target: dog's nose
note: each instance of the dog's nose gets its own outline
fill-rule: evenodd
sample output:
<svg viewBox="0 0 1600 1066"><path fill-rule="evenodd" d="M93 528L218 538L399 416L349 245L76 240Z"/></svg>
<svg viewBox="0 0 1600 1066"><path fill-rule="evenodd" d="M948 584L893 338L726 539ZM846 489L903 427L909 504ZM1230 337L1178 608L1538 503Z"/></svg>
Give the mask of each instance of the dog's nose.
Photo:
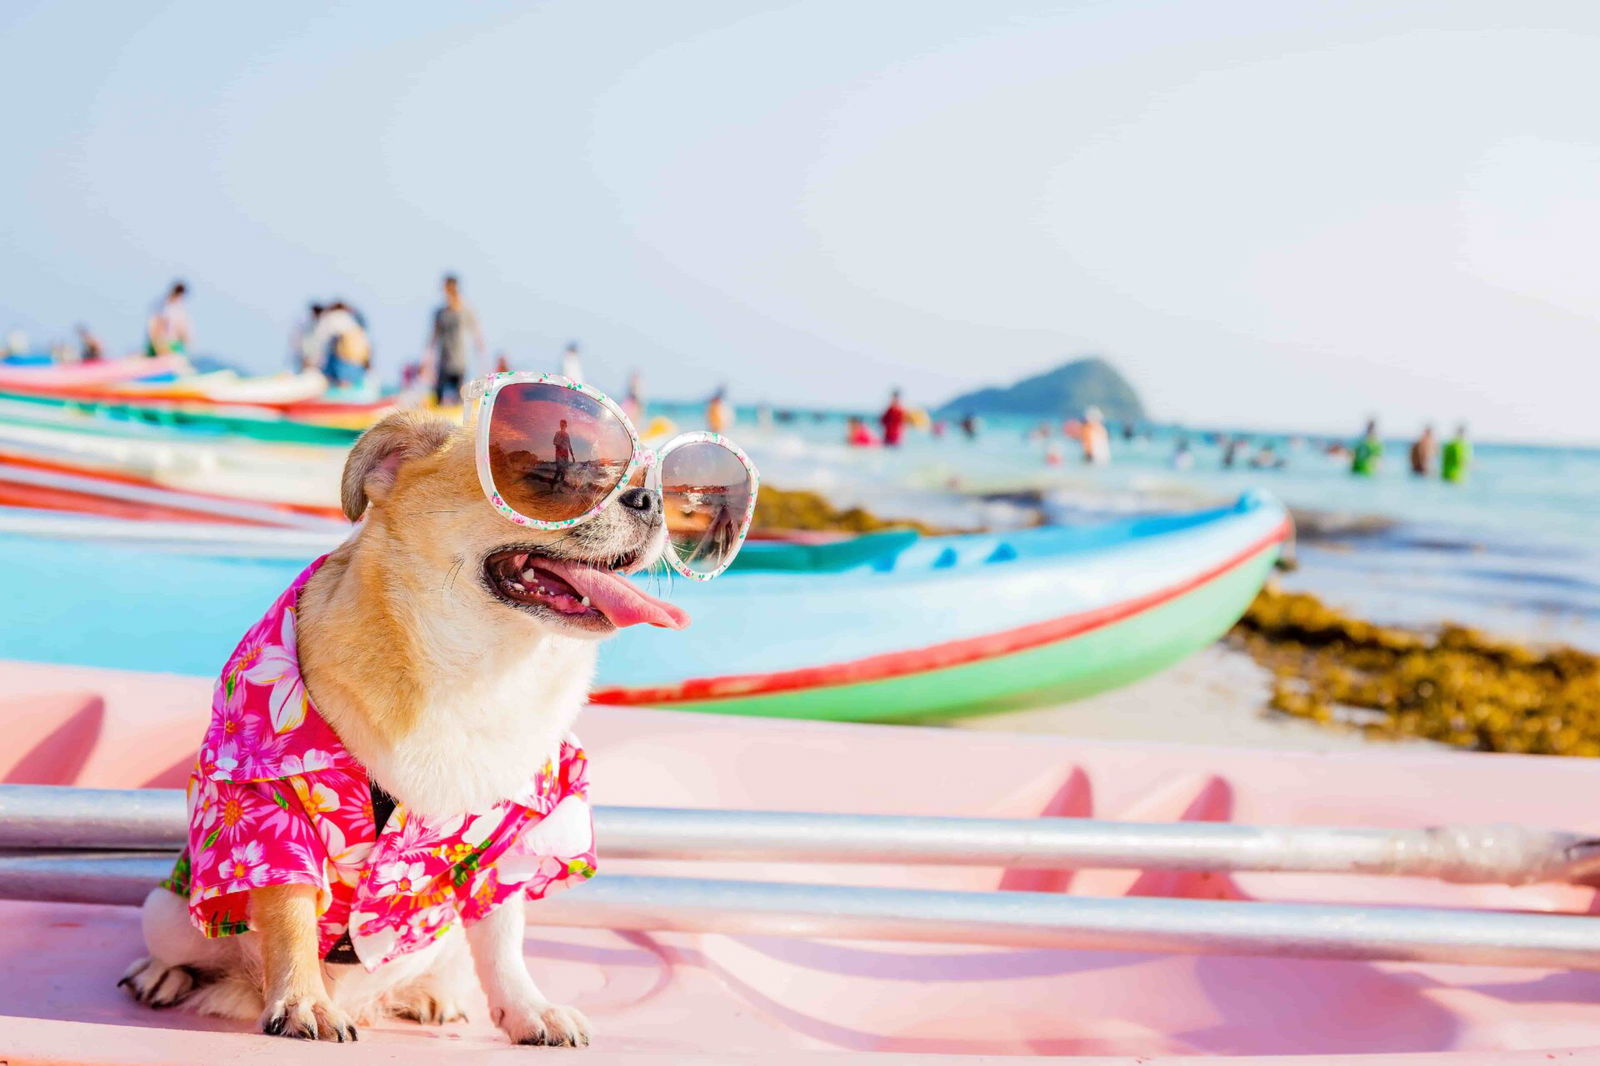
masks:
<svg viewBox="0 0 1600 1066"><path fill-rule="evenodd" d="M627 490L618 497L618 501L623 507L643 513L660 511L661 503L659 495L653 490L635 487Z"/></svg>

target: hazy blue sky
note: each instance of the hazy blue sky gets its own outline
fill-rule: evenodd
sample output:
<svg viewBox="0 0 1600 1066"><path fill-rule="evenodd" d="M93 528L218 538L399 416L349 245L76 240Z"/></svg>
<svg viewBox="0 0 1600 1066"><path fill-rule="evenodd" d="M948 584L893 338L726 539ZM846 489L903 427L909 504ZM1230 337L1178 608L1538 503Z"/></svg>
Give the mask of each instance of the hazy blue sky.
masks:
<svg viewBox="0 0 1600 1066"><path fill-rule="evenodd" d="M1370 411L1396 433L1465 416L1486 436L1600 440L1600 5L1590 3L984 2L402 4L12 3L0 6L6 161L0 169L0 329L22 327L41 341L87 319L120 350L134 346L146 307L174 274L190 279L199 347L265 370L283 365L289 328L309 297L345 295L372 317L379 360L391 372L419 348L442 269L459 270L492 338L519 365L550 368L567 338L581 338L596 383L616 388L635 365L655 396L696 396L727 380L739 400L874 405L897 382L919 403L1038 370L1076 353L1103 352L1131 377L1158 418L1347 430Z"/></svg>

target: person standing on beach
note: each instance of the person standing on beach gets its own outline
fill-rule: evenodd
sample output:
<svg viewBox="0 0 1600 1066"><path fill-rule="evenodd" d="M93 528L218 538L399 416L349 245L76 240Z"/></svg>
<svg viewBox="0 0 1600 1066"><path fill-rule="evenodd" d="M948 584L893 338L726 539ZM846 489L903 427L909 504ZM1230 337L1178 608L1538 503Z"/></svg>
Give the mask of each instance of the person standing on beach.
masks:
<svg viewBox="0 0 1600 1066"><path fill-rule="evenodd" d="M167 354L183 354L189 349L191 342L191 327L185 303L187 289L184 281L178 280L171 285L166 296L153 312L147 321L145 355L151 358Z"/></svg>
<svg viewBox="0 0 1600 1066"><path fill-rule="evenodd" d="M882 429L882 443L887 446L897 447L901 444L906 420L906 412L901 401L901 393L898 388L891 391L890 403L880 417Z"/></svg>
<svg viewBox="0 0 1600 1066"><path fill-rule="evenodd" d="M476 312L461 296L459 279L454 275L447 275L443 280L444 304L436 310L428 348L434 369L434 397L437 405L460 403L462 383L470 378L474 360L484 355L486 348Z"/></svg>
<svg viewBox="0 0 1600 1066"><path fill-rule="evenodd" d="M638 369L631 370L627 382L626 395L622 405L624 411L636 425L642 422L645 411L645 403L643 393L642 377Z"/></svg>
<svg viewBox="0 0 1600 1066"><path fill-rule="evenodd" d="M78 324L77 329L79 340L79 361L85 363L100 362L104 357L104 348L102 342L94 335L86 324Z"/></svg>
<svg viewBox="0 0 1600 1066"><path fill-rule="evenodd" d="M1425 477L1431 474L1438 447L1433 424L1427 424L1421 435L1412 445L1410 451L1410 462L1412 474L1419 477Z"/></svg>
<svg viewBox="0 0 1600 1066"><path fill-rule="evenodd" d="M1378 435L1376 420L1369 420L1362 437L1353 448L1350 472L1354 475L1368 477L1375 475L1383 452L1383 445Z"/></svg>
<svg viewBox="0 0 1600 1066"><path fill-rule="evenodd" d="M1463 423L1457 426L1456 435L1444 444L1441 459L1441 476L1444 481L1452 483L1459 483L1465 480L1468 468L1472 459L1472 447L1467 438L1467 425Z"/></svg>
<svg viewBox="0 0 1600 1066"><path fill-rule="evenodd" d="M560 375L574 382L583 382L583 374L579 352L578 342L572 341L567 346L562 355L560 365Z"/></svg>
<svg viewBox="0 0 1600 1066"><path fill-rule="evenodd" d="M307 349L318 357L323 375L332 387L362 387L371 361L371 343L360 316L353 307L341 300L337 300L322 311L306 343Z"/></svg>

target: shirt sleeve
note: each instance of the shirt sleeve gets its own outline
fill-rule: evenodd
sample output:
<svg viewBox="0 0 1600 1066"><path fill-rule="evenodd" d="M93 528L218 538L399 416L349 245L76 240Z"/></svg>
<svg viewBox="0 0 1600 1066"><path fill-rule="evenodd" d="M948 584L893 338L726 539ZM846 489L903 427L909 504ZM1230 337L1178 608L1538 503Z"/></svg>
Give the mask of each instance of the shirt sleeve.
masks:
<svg viewBox="0 0 1600 1066"><path fill-rule="evenodd" d="M197 783L190 813L188 856L190 863L190 910L192 922L208 937L230 936L249 930L249 892L270 885L304 884L318 887L320 900L326 901L330 895L325 872L326 851L293 790L286 781L221 782L202 779Z"/></svg>

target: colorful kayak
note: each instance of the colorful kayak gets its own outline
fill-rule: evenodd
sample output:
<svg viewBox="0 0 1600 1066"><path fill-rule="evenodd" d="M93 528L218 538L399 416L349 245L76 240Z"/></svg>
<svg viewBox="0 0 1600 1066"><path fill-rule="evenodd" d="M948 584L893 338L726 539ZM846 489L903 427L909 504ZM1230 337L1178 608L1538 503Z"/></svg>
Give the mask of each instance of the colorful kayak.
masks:
<svg viewBox="0 0 1600 1066"><path fill-rule="evenodd" d="M1300 1066L1535 1066L1600 1058L1600 981L1592 953L1561 964L1488 957L1481 943L1490 927L1522 930L1521 950L1599 934L1595 888L1555 881L1511 887L1350 872L1282 872L1271 865L1223 866L1219 855L1180 869L1150 857L1076 864L916 865L879 852L874 863L847 862L825 837L789 861L622 856L623 824L603 816L649 808L893 815L896 819L957 816L1059 827L1123 825L1179 843L1266 823L1285 832L1339 825L1400 832L1453 823L1516 823L1600 834L1591 799L1600 789L1600 765L1592 760L1439 752L1312 753L1096 742L1060 737L712 717L596 706L576 726L592 759L600 875L535 906L525 951L541 988L589 1015L597 1034L583 1061L605 1066L756 1062L778 1066L863 1061L876 1052L946 1066L1016 1057L1060 1062L1296 1063ZM357 1044L328 1049L262 1036L250 1025L140 1007L113 986L142 943L134 901L150 880L35 877L27 884L10 876L0 908L0 1038L10 1062L161 1064L204 1062L472 1062L552 1053L506 1047L480 1001L467 1005L468 1021L437 1027L391 1020L364 1026ZM185 778L212 698L208 679L0 663L1 779L9 783L172 789ZM949 909L1056 914L1038 933L1080 930L1072 948L985 941L995 923L925 920L930 899ZM860 909L887 893L905 908L856 921L844 937L831 907ZM735 912L709 903L776 895L781 907ZM1466 944L1452 964L1417 942ZM108 868L129 858L80 856L78 868ZM1222 922L1226 932L1209 944L1195 935Z"/></svg>
<svg viewBox="0 0 1600 1066"><path fill-rule="evenodd" d="M228 404L167 400L145 397L128 398L106 389L60 391L27 389L13 384L0 385L0 400L24 401L47 408L72 410L112 421L234 435L262 441L314 444L350 445L365 427L393 408L390 403L320 405L314 402L287 404Z"/></svg>
<svg viewBox="0 0 1600 1066"><path fill-rule="evenodd" d="M181 355L166 355L153 358L136 357L85 363L0 364L0 387L15 385L31 388L71 389L100 386L118 382L153 381L169 381L194 373L189 362Z"/></svg>
<svg viewBox="0 0 1600 1066"><path fill-rule="evenodd" d="M884 538L839 568L837 554L806 572L787 547L753 544L742 568L713 583L676 582L668 595L695 618L685 634L627 630L603 647L595 701L656 705L732 714L885 721L949 717L1073 699L1129 683L1170 665L1221 636L1243 612L1273 566L1291 525L1281 504L1254 494L1225 509L975 537ZM6 534L0 526L0 567L13 576L12 609L0 619L0 642L14 658L210 675L259 611L318 549L298 538L277 562L251 549L249 562L226 558L226 544L199 555L193 541L89 550L94 557L115 555L117 566L96 569L93 582L62 582L58 576L81 568L86 546L64 538ZM332 523L322 536L330 549L342 535ZM239 532L240 545L274 533ZM142 623L131 631L123 620L135 611ZM764 553L780 565L759 570Z"/></svg>
<svg viewBox="0 0 1600 1066"><path fill-rule="evenodd" d="M315 400L327 391L327 380L315 370L295 374L243 377L233 371L221 370L182 378L169 382L148 383L142 382L122 383L110 388L109 393L96 393L114 398L173 400L234 405L297 404Z"/></svg>
<svg viewBox="0 0 1600 1066"><path fill-rule="evenodd" d="M673 594L694 618L693 639L669 642L653 632L626 631L605 647L595 702L665 706L732 714L880 721L942 718L1081 698L1154 674L1221 636L1237 620L1269 574L1292 527L1280 503L1252 494L1232 507L1194 513L990 535L926 538L887 545L881 553L834 572L753 573L764 551L789 554L791 549L750 545L746 571L729 580Z"/></svg>

